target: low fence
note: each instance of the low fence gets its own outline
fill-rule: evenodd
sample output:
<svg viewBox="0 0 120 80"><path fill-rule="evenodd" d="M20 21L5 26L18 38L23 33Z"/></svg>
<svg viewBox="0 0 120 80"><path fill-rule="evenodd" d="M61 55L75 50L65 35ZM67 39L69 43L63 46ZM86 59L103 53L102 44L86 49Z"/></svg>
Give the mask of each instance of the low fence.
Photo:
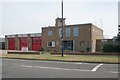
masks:
<svg viewBox="0 0 120 80"><path fill-rule="evenodd" d="M96 52L92 53L88 52L64 52L65 55L120 55L120 53L116 53L106 52L108 53L100 52ZM51 55L60 55L62 53L58 52L52 52Z"/></svg>

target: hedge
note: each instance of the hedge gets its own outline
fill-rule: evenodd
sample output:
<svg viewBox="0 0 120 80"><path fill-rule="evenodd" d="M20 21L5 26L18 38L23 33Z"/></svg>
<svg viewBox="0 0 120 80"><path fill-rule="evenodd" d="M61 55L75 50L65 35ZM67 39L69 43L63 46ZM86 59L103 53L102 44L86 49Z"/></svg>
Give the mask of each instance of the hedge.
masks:
<svg viewBox="0 0 120 80"><path fill-rule="evenodd" d="M120 52L120 46L116 45L108 44L104 44L106 45L103 45L102 51L105 52Z"/></svg>

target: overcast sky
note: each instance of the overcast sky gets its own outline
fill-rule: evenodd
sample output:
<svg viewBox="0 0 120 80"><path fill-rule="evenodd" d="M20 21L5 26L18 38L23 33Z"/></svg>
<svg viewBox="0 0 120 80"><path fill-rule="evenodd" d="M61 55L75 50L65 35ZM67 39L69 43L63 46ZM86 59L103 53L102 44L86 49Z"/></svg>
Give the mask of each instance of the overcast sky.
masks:
<svg viewBox="0 0 120 80"><path fill-rule="evenodd" d="M41 33L41 28L47 26L54 26L55 24L55 20L57 17L61 17L61 0L21 0L5 0L0 2L0 24L0 36L12 34L16 34L33 33ZM66 25L75 24L92 23L100 28L101 28L105 31L104 32L105 37L112 38L112 37L117 35L118 31L118 0L73 0L64 0L64 16L66 19Z"/></svg>

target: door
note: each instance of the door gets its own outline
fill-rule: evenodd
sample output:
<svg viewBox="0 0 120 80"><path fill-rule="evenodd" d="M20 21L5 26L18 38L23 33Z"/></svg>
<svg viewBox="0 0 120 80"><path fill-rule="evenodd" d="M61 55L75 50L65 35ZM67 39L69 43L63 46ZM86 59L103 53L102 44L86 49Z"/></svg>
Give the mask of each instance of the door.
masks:
<svg viewBox="0 0 120 80"><path fill-rule="evenodd" d="M15 38L8 38L8 50L15 50Z"/></svg>
<svg viewBox="0 0 120 80"><path fill-rule="evenodd" d="M32 37L32 50L39 50L41 47L41 37Z"/></svg>
<svg viewBox="0 0 120 80"><path fill-rule="evenodd" d="M21 51L22 47L27 47L27 37L23 37L19 38L19 48Z"/></svg>
<svg viewBox="0 0 120 80"><path fill-rule="evenodd" d="M65 40L64 43L64 50L68 50L73 51L73 40Z"/></svg>

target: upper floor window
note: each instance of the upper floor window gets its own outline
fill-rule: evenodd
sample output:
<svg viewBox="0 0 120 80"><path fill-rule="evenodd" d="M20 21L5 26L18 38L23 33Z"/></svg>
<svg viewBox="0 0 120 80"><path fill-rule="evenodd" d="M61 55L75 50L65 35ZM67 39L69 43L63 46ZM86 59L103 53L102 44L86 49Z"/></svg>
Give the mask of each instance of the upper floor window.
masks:
<svg viewBox="0 0 120 80"><path fill-rule="evenodd" d="M78 36L78 27L75 27L74 30L74 36Z"/></svg>
<svg viewBox="0 0 120 80"><path fill-rule="evenodd" d="M70 36L70 28L66 28L66 36Z"/></svg>
<svg viewBox="0 0 120 80"><path fill-rule="evenodd" d="M48 31L48 36L52 36L52 31Z"/></svg>

